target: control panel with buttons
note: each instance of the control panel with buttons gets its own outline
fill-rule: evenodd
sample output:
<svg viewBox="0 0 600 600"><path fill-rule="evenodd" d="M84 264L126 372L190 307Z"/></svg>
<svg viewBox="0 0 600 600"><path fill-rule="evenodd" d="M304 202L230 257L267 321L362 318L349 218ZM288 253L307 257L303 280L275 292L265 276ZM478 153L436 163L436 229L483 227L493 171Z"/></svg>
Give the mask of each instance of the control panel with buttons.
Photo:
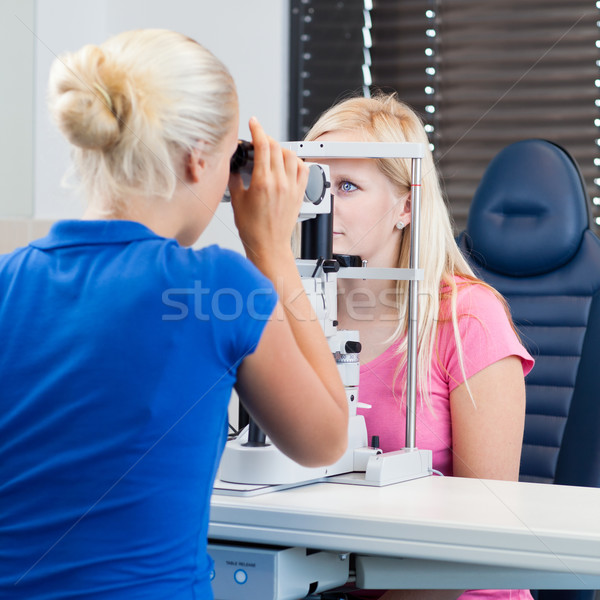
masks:
<svg viewBox="0 0 600 600"><path fill-rule="evenodd" d="M348 555L334 552L312 551L302 548L286 548L271 546L249 546L211 542L208 549L214 561L214 570L212 574L212 584L215 600L247 600L251 598L259 598L263 600L296 600L310 594L324 591L347 583L349 572Z"/></svg>

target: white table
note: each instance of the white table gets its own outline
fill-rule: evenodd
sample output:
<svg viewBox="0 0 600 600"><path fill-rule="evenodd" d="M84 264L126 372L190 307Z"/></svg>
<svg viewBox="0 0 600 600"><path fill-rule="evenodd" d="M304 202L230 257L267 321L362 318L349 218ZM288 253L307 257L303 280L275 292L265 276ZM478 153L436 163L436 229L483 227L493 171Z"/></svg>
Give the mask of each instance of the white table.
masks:
<svg viewBox="0 0 600 600"><path fill-rule="evenodd" d="M209 534L211 539L307 548L352 553L357 556L357 579L360 587L393 588L477 588L600 589L600 489L456 478L429 477L381 488L323 483L252 497L213 496Z"/></svg>

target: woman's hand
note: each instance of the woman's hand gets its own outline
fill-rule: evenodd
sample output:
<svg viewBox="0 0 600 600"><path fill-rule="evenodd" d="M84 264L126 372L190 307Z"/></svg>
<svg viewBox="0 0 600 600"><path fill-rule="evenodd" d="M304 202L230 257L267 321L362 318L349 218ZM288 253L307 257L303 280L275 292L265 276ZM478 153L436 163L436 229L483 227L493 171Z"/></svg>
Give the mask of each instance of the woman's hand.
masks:
<svg viewBox="0 0 600 600"><path fill-rule="evenodd" d="M266 259L269 254L285 252L291 252L290 247L291 236L297 220L308 178L308 166L291 151L282 149L275 140L267 136L257 119L253 117L249 122L254 148L254 165L249 189L244 189L240 174L232 174L229 183L235 222L249 259L254 262Z"/></svg>
<svg viewBox="0 0 600 600"><path fill-rule="evenodd" d="M283 149L267 135L254 117L250 122L254 152L254 164L250 186L245 190L239 175L231 175L229 185L236 224L248 257L275 285L281 303L266 326L256 351L245 358L238 371L237 390L250 413L269 438L289 456L305 466L331 464L341 456L347 447L348 405L344 388L334 359L320 324L305 293L291 249L291 237L300 209L308 177L308 168L293 152Z"/></svg>

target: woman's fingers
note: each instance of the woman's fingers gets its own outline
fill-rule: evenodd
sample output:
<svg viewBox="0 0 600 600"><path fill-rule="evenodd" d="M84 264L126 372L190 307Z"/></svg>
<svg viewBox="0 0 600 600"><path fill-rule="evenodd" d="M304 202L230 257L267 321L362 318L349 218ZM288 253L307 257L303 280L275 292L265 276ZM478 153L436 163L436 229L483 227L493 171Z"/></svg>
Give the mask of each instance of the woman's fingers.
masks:
<svg viewBox="0 0 600 600"><path fill-rule="evenodd" d="M283 154L286 172L288 177L295 182L297 191L296 196L297 200L301 202L304 196L308 179L309 167L306 163L297 157L295 153L289 150L283 150Z"/></svg>
<svg viewBox="0 0 600 600"><path fill-rule="evenodd" d="M256 117L252 117L249 122L250 131L254 148L254 157L253 178L256 177L258 179L268 177L270 169L271 159L270 142L268 137Z"/></svg>
<svg viewBox="0 0 600 600"><path fill-rule="evenodd" d="M266 134L256 119L249 120L254 148L254 164L250 186L246 191L238 177L230 176L232 202L236 222L241 238L248 250L257 255L270 251L280 252L289 247L291 236L299 214L308 176L308 166L298 159L294 152L282 149L280 145Z"/></svg>
<svg viewBox="0 0 600 600"><path fill-rule="evenodd" d="M270 149L271 172L279 181L279 186L286 177L283 154L282 150L278 143L273 138L269 137Z"/></svg>
<svg viewBox="0 0 600 600"><path fill-rule="evenodd" d="M257 119L253 117L250 121L250 126L254 147L254 172L257 180L261 178L274 178L268 183L273 183L278 193L286 195L291 193L296 200L297 194L294 187L298 186L302 187L302 198L307 178L307 168L292 151L281 148L277 141L265 133Z"/></svg>

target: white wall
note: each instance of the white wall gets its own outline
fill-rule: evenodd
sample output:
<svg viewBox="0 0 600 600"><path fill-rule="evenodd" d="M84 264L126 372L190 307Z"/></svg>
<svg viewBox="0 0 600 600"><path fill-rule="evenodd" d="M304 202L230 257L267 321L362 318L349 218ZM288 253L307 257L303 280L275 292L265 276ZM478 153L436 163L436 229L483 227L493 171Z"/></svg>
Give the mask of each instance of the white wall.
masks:
<svg viewBox="0 0 600 600"><path fill-rule="evenodd" d="M240 99L240 138L249 136L247 120L255 114L272 136L285 140L287 130L288 78L288 25L289 3L285 0L106 0L0 0L1 38L11 31L11 37L0 41L0 55L7 53L18 68L12 67L12 73L25 73L18 88L21 97L10 106L19 108L21 117L33 113L33 118L21 120L9 132L9 139L0 139L0 158L19 151L23 165L29 165L30 177L22 177L22 170L13 176L12 189L19 189L19 194L2 192L3 201L0 205L0 217L17 215L43 219L77 218L83 210L83 202L74 192L63 188L60 183L69 163L67 145L49 119L46 107L46 88L50 66L55 57L66 51L75 50L87 43L100 43L110 36L128 29L156 27L178 30L202 43L226 64L237 82ZM203 243L217 242L240 250L229 208L223 205L202 239ZM36 9L30 29L21 24L15 13L21 13L20 20L27 21L27 6ZM17 140L32 139L34 143L25 148L16 145ZM29 90L26 85L27 73L34 78ZM4 108L7 100L0 98L0 107ZM29 53L22 51L29 45L33 49ZM14 52L16 38L20 52ZM34 187L28 189L25 179Z"/></svg>
<svg viewBox="0 0 600 600"><path fill-rule="evenodd" d="M33 209L32 163L33 157L33 86L34 64L34 0L0 0L0 210L0 215L12 217L29 217Z"/></svg>

